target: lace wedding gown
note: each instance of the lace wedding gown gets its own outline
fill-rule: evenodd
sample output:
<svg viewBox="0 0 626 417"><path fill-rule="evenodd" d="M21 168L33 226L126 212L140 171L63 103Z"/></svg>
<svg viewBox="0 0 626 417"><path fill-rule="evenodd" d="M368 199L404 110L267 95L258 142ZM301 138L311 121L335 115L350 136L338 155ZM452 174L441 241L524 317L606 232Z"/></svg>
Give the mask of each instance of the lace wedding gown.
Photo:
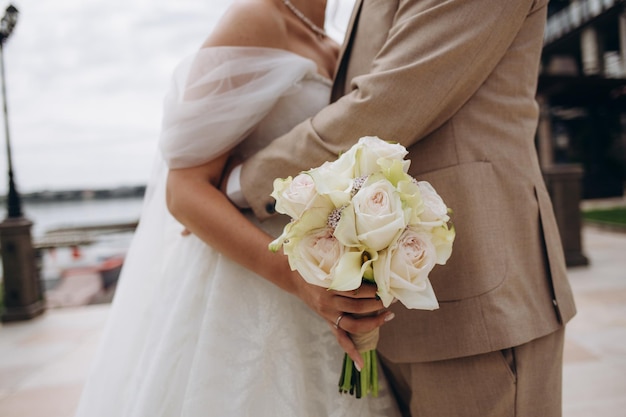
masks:
<svg viewBox="0 0 626 417"><path fill-rule="evenodd" d="M255 416L263 417L394 416L398 414L382 374L380 397L358 399L338 393L337 385L343 354L327 324L300 301L258 276L227 259L194 236L181 236L182 227L167 211L165 204L166 165L173 167L191 166L204 162L228 149L245 158L327 104L330 94L330 81L318 75L312 61L285 51L263 48L207 48L182 63L176 71L170 92L165 101L160 160L149 185L140 222L126 260L103 339L75 417L194 417ZM278 217L259 225L274 235L279 234L286 219Z"/></svg>

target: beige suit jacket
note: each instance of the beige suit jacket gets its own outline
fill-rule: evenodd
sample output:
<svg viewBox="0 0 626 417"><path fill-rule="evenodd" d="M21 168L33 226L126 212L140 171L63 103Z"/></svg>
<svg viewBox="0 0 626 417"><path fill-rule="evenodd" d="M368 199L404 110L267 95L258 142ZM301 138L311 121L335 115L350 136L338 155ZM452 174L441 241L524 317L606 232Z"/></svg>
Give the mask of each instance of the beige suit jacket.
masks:
<svg viewBox="0 0 626 417"><path fill-rule="evenodd" d="M398 303L393 307L397 317L382 328L379 349L387 358L400 362L430 361L476 354L518 345L557 330L576 313L567 277L561 245L551 203L540 172L534 142L538 113L535 95L547 0L357 0L337 71L332 104L278 139L242 166L242 190L259 218L266 218L273 212L272 181L314 167L346 150L362 136L373 135L406 145L411 161L410 173L418 179L430 181L454 212L452 218L458 235L448 265L436 267L430 277L441 306L437 311L408 310Z"/></svg>

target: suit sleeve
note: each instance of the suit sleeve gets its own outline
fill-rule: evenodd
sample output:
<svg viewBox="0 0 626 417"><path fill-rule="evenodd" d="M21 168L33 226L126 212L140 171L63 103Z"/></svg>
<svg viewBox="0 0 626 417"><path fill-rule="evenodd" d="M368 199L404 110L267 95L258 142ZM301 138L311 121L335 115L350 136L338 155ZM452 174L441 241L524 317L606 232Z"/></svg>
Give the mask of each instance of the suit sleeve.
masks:
<svg viewBox="0 0 626 417"><path fill-rule="evenodd" d="M360 59L357 55L366 44L382 36L381 46L373 56L369 69L351 80L348 94L326 107L312 118L303 122L246 162L242 170L242 190L257 216L263 218L270 216L272 182L274 178L288 176L319 165L324 161L335 159L338 153L349 148L362 136L374 135L409 147L449 120L473 95L491 74L509 48L528 15L540 7L545 7L545 0L539 6L534 0L421 0L399 0L390 28L386 34L367 33L368 19L376 19L377 7L383 7L380 0L364 0L350 53L350 59Z"/></svg>

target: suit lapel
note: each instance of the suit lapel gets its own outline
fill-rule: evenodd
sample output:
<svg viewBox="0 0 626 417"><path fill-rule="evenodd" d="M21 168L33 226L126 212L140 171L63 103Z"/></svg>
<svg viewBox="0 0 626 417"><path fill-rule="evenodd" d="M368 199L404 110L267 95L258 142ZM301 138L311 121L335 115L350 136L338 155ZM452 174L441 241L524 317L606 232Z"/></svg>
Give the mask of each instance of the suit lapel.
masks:
<svg viewBox="0 0 626 417"><path fill-rule="evenodd" d="M346 72L347 62L349 58L355 32L356 23L358 20L363 0L356 0L350 20L347 29L347 34L344 40L337 63L332 91L331 101L335 101L345 94Z"/></svg>

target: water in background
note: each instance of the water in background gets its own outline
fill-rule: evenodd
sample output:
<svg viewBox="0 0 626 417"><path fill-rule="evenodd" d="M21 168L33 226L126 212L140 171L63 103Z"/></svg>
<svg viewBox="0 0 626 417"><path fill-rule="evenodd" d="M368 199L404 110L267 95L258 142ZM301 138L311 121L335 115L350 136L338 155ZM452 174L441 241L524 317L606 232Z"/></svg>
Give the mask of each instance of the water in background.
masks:
<svg viewBox="0 0 626 417"><path fill-rule="evenodd" d="M133 198L125 198L97 199L75 201L23 202L24 217L33 222L31 233L34 243L47 232L56 229L68 227L104 225L135 222L139 219L142 207L143 199L139 197ZM63 272L71 268L94 267L104 260L114 256L123 256L127 251L133 236L132 232L103 234L92 244L75 248L65 247L42 251L42 266L41 275L46 289L54 286Z"/></svg>
<svg viewBox="0 0 626 417"><path fill-rule="evenodd" d="M112 199L49 202L41 203L23 203L24 216L33 222L32 234L34 238L42 236L47 231L64 227L100 225L138 221L141 210L143 198L120 198Z"/></svg>

